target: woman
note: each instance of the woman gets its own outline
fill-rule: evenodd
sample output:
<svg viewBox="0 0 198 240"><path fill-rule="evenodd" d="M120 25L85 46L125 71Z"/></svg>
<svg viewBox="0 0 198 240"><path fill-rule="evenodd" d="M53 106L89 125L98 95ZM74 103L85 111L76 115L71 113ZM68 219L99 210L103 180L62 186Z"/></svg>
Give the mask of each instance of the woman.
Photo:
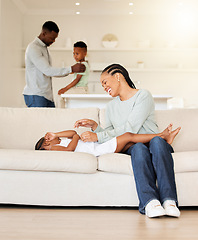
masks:
<svg viewBox="0 0 198 240"><path fill-rule="evenodd" d="M81 119L75 123L75 127L83 126L86 127L91 127L92 132L86 132L81 135L81 139L84 141L105 142L114 137L121 135L126 132L142 134L147 134L158 133L158 128L155 119L155 114L154 101L151 94L146 90L140 89L136 89L128 74L127 70L119 64L112 64L103 70L100 81L105 91L113 97L115 97L114 100L107 104L106 113L106 128L102 129L95 121L88 119ZM166 215L177 217L180 217L180 212L177 206L177 197L173 161L172 155L173 149L170 144L169 144L160 137L155 137L147 145L142 143L137 143L129 147L126 153L131 155L132 165L136 183L136 187L139 199L139 209L140 213L145 214L149 217L156 217Z"/></svg>

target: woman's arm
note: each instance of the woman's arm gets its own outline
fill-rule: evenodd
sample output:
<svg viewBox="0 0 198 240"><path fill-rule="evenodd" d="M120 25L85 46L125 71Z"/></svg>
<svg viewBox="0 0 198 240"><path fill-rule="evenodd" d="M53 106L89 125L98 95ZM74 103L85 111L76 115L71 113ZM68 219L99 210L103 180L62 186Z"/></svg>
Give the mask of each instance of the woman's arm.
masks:
<svg viewBox="0 0 198 240"><path fill-rule="evenodd" d="M143 126L150 130L150 133L152 133L152 130L155 129L157 130L157 126L154 120L154 116L155 115L151 116L152 112L154 115L154 101L152 95L147 91L143 91L142 94L137 97L133 106L131 106L131 110L128 116L127 117L127 121L123 124L117 124L119 123L119 119L115 118L115 113L112 109L112 104L108 105L108 107L106 111L106 116L107 128L106 128L102 131L95 133L97 134L98 142L100 143L105 142L109 140L114 137L121 135L126 132L138 133ZM117 126L112 122L116 122ZM147 127L147 124L151 124L149 125ZM122 118L122 116L119 117ZM148 119L151 118L150 120Z"/></svg>
<svg viewBox="0 0 198 240"><path fill-rule="evenodd" d="M75 128L82 127L88 127L92 129L92 131L93 131L98 128L98 122L97 124L94 120L88 119L81 119L77 121L76 121L74 125ZM85 142L96 142L98 141L97 134L89 131L87 131L81 134L81 140Z"/></svg>
<svg viewBox="0 0 198 240"><path fill-rule="evenodd" d="M140 129L143 125L146 120L153 109L154 111L154 104L152 96L149 92L145 91L140 98L137 98L134 104L129 111L129 113L127 116L127 121L123 124L121 120L123 116L116 113L121 111L117 107L117 102L112 101L107 105L105 123L107 128L103 129L98 125L93 125L93 120L90 122L84 119L77 121L78 126L83 126L83 123L87 127L91 127L93 132L85 132L81 134L81 139L86 142L98 141L100 143L106 142L114 137L124 134L126 132L138 133Z"/></svg>
<svg viewBox="0 0 198 240"><path fill-rule="evenodd" d="M76 121L74 125L74 128L82 127L86 127L90 128L94 131L98 126L98 123L91 119L81 119L77 121Z"/></svg>

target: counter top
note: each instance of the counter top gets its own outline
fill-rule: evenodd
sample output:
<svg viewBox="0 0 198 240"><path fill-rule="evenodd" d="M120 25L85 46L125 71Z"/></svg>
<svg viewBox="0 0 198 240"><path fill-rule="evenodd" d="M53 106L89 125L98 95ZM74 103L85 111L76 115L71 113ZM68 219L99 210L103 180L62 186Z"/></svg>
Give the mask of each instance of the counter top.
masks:
<svg viewBox="0 0 198 240"><path fill-rule="evenodd" d="M61 94L61 97L66 98L85 98L83 99L87 98L102 99L107 99L112 98L110 95L106 94Z"/></svg>
<svg viewBox="0 0 198 240"><path fill-rule="evenodd" d="M106 94L61 94L61 97L64 98L76 99L80 98L87 99L106 99L113 98L110 95ZM156 99L168 99L174 97L170 95L153 95L153 98Z"/></svg>
<svg viewBox="0 0 198 240"><path fill-rule="evenodd" d="M61 94L61 97L64 99L65 103L65 108L73 108L92 107L105 108L107 103L113 99L112 96L111 96L107 94ZM170 95L153 95L153 96L155 103L155 109L166 109L167 107L167 100L173 97Z"/></svg>

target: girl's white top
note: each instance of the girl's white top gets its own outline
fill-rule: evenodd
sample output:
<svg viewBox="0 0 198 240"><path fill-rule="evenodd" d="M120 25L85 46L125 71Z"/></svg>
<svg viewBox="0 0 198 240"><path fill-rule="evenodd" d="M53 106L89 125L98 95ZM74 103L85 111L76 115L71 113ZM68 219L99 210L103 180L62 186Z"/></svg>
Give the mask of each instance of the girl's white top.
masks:
<svg viewBox="0 0 198 240"><path fill-rule="evenodd" d="M109 153L114 153L116 149L117 145L117 141L116 138L112 138L112 139L106 142L101 144L97 142L84 142L81 140L79 140L77 146L75 150L75 152L84 152L98 156ZM60 146L67 147L68 145L71 141L71 139L65 138L61 138L61 142L55 146Z"/></svg>

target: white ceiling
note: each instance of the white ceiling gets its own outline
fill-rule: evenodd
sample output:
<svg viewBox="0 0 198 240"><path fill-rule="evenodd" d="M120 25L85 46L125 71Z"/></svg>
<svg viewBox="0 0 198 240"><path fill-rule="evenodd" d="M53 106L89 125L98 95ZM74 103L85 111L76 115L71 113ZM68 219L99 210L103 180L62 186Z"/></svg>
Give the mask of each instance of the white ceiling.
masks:
<svg viewBox="0 0 198 240"><path fill-rule="evenodd" d="M24 14L39 14L68 15L72 15L79 11L81 15L129 15L129 12L133 12L133 14L141 15L144 14L171 14L177 10L184 9L187 7L191 7L197 10L198 0L54 0L12 0L17 6ZM79 1L80 5L78 7L74 4ZM129 6L129 2L133 2L133 6Z"/></svg>

